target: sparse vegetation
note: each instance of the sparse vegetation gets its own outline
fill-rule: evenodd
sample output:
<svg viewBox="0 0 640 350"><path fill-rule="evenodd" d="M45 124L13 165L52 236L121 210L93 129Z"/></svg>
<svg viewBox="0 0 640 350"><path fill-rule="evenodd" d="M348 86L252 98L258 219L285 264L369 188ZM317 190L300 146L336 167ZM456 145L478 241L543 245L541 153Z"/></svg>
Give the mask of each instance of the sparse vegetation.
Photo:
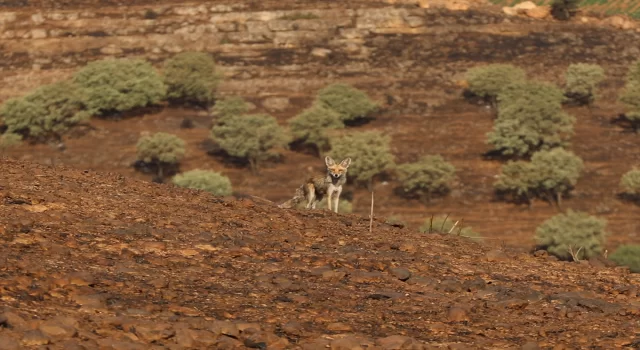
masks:
<svg viewBox="0 0 640 350"><path fill-rule="evenodd" d="M467 71L466 78L469 85L468 90L474 95L482 98L488 103L495 107L497 102L497 96L507 85L526 80L526 74L524 70L511 64L503 64L491 64L472 68Z"/></svg>
<svg viewBox="0 0 640 350"><path fill-rule="evenodd" d="M346 84L336 83L328 86L319 91L316 102L325 107L334 110L340 117L345 124L348 124L360 121L364 119L368 119L373 112L377 110L378 106L373 102L365 92Z"/></svg>
<svg viewBox="0 0 640 350"><path fill-rule="evenodd" d="M13 133L5 133L0 135L0 151L10 148L15 147L21 144L23 139L22 135Z"/></svg>
<svg viewBox="0 0 640 350"><path fill-rule="evenodd" d="M344 124L337 113L330 109L324 107L318 104L314 104L313 106L305 110L293 118L289 120L290 129L294 138L308 144L315 146L319 154L328 150L329 144L329 136L328 132L334 129L339 129L344 128Z"/></svg>
<svg viewBox="0 0 640 350"><path fill-rule="evenodd" d="M73 75L73 81L81 90L84 97L84 101L91 115L108 116L156 104L163 100L166 95L166 88L161 77L150 63L141 59L107 59L91 62Z"/></svg>
<svg viewBox="0 0 640 350"><path fill-rule="evenodd" d="M61 136L73 126L91 118L86 110L80 93L74 84L66 81L42 86L24 97L12 98L5 102L0 110L0 114L3 118L8 134L18 134L35 141L46 141L52 139L60 140Z"/></svg>
<svg viewBox="0 0 640 350"><path fill-rule="evenodd" d="M402 186L406 193L417 196L421 199L428 201L435 195L440 195L445 194L450 190L450 186L455 176L455 167L439 155L429 155L421 158L418 162L399 165L397 168Z"/></svg>
<svg viewBox="0 0 640 350"><path fill-rule="evenodd" d="M609 257L610 260L621 266L627 266L632 273L640 273L640 245L635 245L631 244L629 245L622 245L617 248Z"/></svg>
<svg viewBox="0 0 640 350"><path fill-rule="evenodd" d="M232 194L232 185L229 178L217 172L209 171L207 170L195 169L174 176L172 180L173 184L182 187L207 191L217 196L227 196Z"/></svg>
<svg viewBox="0 0 640 350"><path fill-rule="evenodd" d="M213 125L211 136L214 141L218 143L221 148L231 156L246 159L249 163L251 170L255 173L257 173L260 163L270 157L278 154L276 150L279 148L286 148L290 140L288 133L279 125L274 117L267 114L254 114L250 115L240 115L233 118L225 120L224 124Z"/></svg>
<svg viewBox="0 0 640 350"><path fill-rule="evenodd" d="M351 202L345 199L339 199L338 204L338 208L340 213L352 213L353 209L352 204ZM328 196L324 196L321 201L317 202L316 208L324 209L328 207L327 200Z"/></svg>
<svg viewBox="0 0 640 350"><path fill-rule="evenodd" d="M470 238L479 238L480 234L476 232L469 226L464 226L463 220L452 219L451 217L443 216L436 216L428 218L419 230L423 233L435 233L459 235Z"/></svg>
<svg viewBox="0 0 640 350"><path fill-rule="evenodd" d="M570 260L574 254L578 259L589 258L600 254L607 237L606 227L607 221L604 219L592 216L584 212L569 210L566 213L558 214L544 221L536 230L535 238L540 249L546 250L551 254L563 260Z"/></svg>
<svg viewBox="0 0 640 350"><path fill-rule="evenodd" d="M573 134L574 117L569 115L562 110L562 103L564 99L562 91L552 84L532 81L511 84L503 89L498 96L498 116L494 123L493 130L487 134L487 143L493 146L494 151L506 156L519 157L526 157L539 150L547 150L555 147L568 145L570 138Z"/></svg>
<svg viewBox="0 0 640 350"><path fill-rule="evenodd" d="M163 132L159 132L154 134L142 136L138 141L136 146L138 159L148 164L154 165L157 170L157 175L161 180L166 174L166 170L176 165L183 157L185 153L185 142L177 136Z"/></svg>
<svg viewBox="0 0 640 350"><path fill-rule="evenodd" d="M510 197L515 201L524 201L530 205L533 198L539 197L561 205L562 197L570 192L576 184L584 168L583 160L572 152L560 148L556 148L548 151L541 151L534 153L530 162L524 161L509 161L502 166L502 172L493 186L501 197Z"/></svg>
<svg viewBox="0 0 640 350"><path fill-rule="evenodd" d="M395 165L390 148L391 137L378 131L361 131L347 134L331 140L331 154L334 159L343 159L349 156L354 160L349 168L349 177L361 183L366 183L371 191L374 177L388 170L392 169Z"/></svg>
<svg viewBox="0 0 640 350"><path fill-rule="evenodd" d="M620 182L620 186L624 194L632 198L637 199L640 195L640 169L634 167L633 169L624 174L621 178Z"/></svg>
<svg viewBox="0 0 640 350"><path fill-rule="evenodd" d="M569 65L565 75L566 81L565 96L575 103L582 105L591 105L597 97L597 87L602 82L605 77L605 73L603 68L596 64L591 64L579 63Z"/></svg>
<svg viewBox="0 0 640 350"><path fill-rule="evenodd" d="M630 66L626 79L625 86L619 98L622 103L627 107L627 111L624 116L624 117L629 123L634 131L637 132L640 128L640 59Z"/></svg>
<svg viewBox="0 0 640 350"><path fill-rule="evenodd" d="M164 82L167 88L167 98L173 102L180 103L191 103L206 106L208 106L213 99L215 89L219 83L221 77L215 72L216 67L213 59L209 54L201 52L183 52L176 55L164 62Z"/></svg>
<svg viewBox="0 0 640 350"><path fill-rule="evenodd" d="M222 99L216 101L214 106L212 107L211 112L217 117L216 124L223 124L226 119L245 114L250 111L250 107L248 103L241 97L233 96Z"/></svg>

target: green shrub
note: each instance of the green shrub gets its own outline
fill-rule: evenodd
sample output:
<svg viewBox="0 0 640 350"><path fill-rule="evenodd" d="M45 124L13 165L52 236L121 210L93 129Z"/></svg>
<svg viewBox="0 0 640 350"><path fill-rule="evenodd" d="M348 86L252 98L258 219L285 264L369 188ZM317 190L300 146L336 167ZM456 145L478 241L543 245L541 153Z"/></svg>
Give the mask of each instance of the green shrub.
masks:
<svg viewBox="0 0 640 350"><path fill-rule="evenodd" d="M164 62L164 82L167 88L167 97L175 102L188 103L193 103L203 105L208 105L213 99L214 89L218 86L220 79L219 75L215 71L215 63L213 59L209 54L201 52L183 52L176 55Z"/></svg>
<svg viewBox="0 0 640 350"><path fill-rule="evenodd" d="M487 143L493 146L493 150L507 156L526 157L537 151L568 145L570 138L573 134L574 117L569 115L562 110L563 94L561 90L551 84L536 82L525 82L508 85L498 96L498 116L494 122L493 130L487 134Z"/></svg>
<svg viewBox="0 0 640 350"><path fill-rule="evenodd" d="M406 227L407 225L406 221L401 218L401 217L394 215L391 216L386 218L385 223L391 226L402 228Z"/></svg>
<svg viewBox="0 0 640 350"><path fill-rule="evenodd" d="M64 81L40 87L24 97L8 99L0 110L0 115L4 118L4 123L7 127L7 133L14 133L23 135L31 139L43 141L53 138L60 140L62 134L69 130L72 126L89 119L90 115L86 111L80 94L77 88L69 82Z"/></svg>
<svg viewBox="0 0 640 350"><path fill-rule="evenodd" d="M5 133L1 135L0 136L0 150L2 150L18 146L22 143L22 135L13 133Z"/></svg>
<svg viewBox="0 0 640 350"><path fill-rule="evenodd" d="M229 178L217 172L197 169L189 171L174 176L172 181L175 185L186 188L202 190L209 192L217 196L228 196L233 193L231 182Z"/></svg>
<svg viewBox="0 0 640 350"><path fill-rule="evenodd" d="M607 222L605 219L595 217L583 212L569 210L565 213L556 215L543 222L536 230L535 238L540 249L546 250L551 254L561 259L568 260L572 258L570 251L574 253L578 259L583 259L592 257L600 253L606 240L607 234L605 230Z"/></svg>
<svg viewBox="0 0 640 350"><path fill-rule="evenodd" d="M627 111L623 117L630 123L632 128L637 132L640 128L640 59L631 65L626 76L625 86L619 98L620 101L627 107Z"/></svg>
<svg viewBox="0 0 640 350"><path fill-rule="evenodd" d="M476 232L469 226L464 226L464 223L446 216L435 216L432 218L428 218L425 222L420 228L419 231L423 233L444 233L462 236L472 238L479 238L480 234ZM456 221L458 223L456 226Z"/></svg>
<svg viewBox="0 0 640 350"><path fill-rule="evenodd" d="M326 151L329 145L329 137L328 132L332 130L344 128L344 124L337 113L330 109L324 107L318 104L314 104L313 106L305 110L293 118L289 120L290 129L294 138L308 144L315 146L320 153Z"/></svg>
<svg viewBox="0 0 640 350"><path fill-rule="evenodd" d="M565 75L566 81L565 96L577 103L583 105L591 105L597 96L597 86L605 79L605 73L603 68L596 64L589 64L579 63L569 65Z"/></svg>
<svg viewBox="0 0 640 350"><path fill-rule="evenodd" d="M550 201L555 201L560 205L562 196L570 192L576 184L584 168L583 160L572 152L560 148L556 148L548 151L541 151L534 153L530 162L522 161L510 161L502 166L502 172L493 186L500 195L509 195L518 200L523 199L530 204L532 198L537 197L545 198Z"/></svg>
<svg viewBox="0 0 640 350"><path fill-rule="evenodd" d="M181 160L185 153L185 142L177 136L163 132L159 132L152 135L142 136L138 141L136 146L138 159L147 163L153 164L157 167L158 175L162 179L164 175L164 170L171 166L175 165Z"/></svg>
<svg viewBox="0 0 640 350"><path fill-rule="evenodd" d="M211 111L217 118L217 123L222 124L227 118L231 118L235 116L239 116L245 114L250 111L250 107L248 103L241 97L234 96L221 99L216 101Z"/></svg>
<svg viewBox="0 0 640 350"><path fill-rule="evenodd" d="M620 182L620 186L625 194L634 197L638 197L640 194L640 169L634 167L633 169L624 174L621 178Z"/></svg>
<svg viewBox="0 0 640 350"><path fill-rule="evenodd" d="M620 245L616 250L616 251L609 256L610 260L621 266L629 266L631 273L640 273L640 245Z"/></svg>
<svg viewBox="0 0 640 350"><path fill-rule="evenodd" d="M551 14L553 18L560 20L567 20L573 17L577 13L580 0L553 0L551 7Z"/></svg>
<svg viewBox="0 0 640 350"><path fill-rule="evenodd" d="M335 111L345 123L352 122L368 118L378 107L364 92L347 84L335 83L328 86L320 90L316 99L316 103Z"/></svg>
<svg viewBox="0 0 640 350"><path fill-rule="evenodd" d="M423 199L427 200L431 199L433 195L440 194L446 194L450 189L450 185L455 176L455 167L451 164L445 161L443 157L439 155L428 155L421 158L418 162L399 165L397 169L405 193L416 195Z"/></svg>
<svg viewBox="0 0 640 350"><path fill-rule="evenodd" d="M225 120L224 124L213 125L211 135L212 139L217 142L220 147L231 156L242 158L248 160L252 171L256 173L261 162L273 155L278 154L273 151L279 148L286 148L290 140L289 136L283 128L279 125L274 117L267 114L254 114L252 115L240 115L228 120Z"/></svg>
<svg viewBox="0 0 640 350"><path fill-rule="evenodd" d="M469 85L468 90L475 95L482 98L493 105L497 102L497 97L504 87L515 82L525 81L526 77L526 73L522 69L509 64L490 64L488 65L480 66L469 69L466 74L466 79Z"/></svg>
<svg viewBox="0 0 640 350"><path fill-rule="evenodd" d="M93 115L100 115L104 116L127 111L159 103L166 95L166 88L160 76L151 64L141 59L105 59L91 62L76 73L73 78L74 82L82 89L89 112Z"/></svg>
<svg viewBox="0 0 640 350"><path fill-rule="evenodd" d="M335 159L343 159L350 157L354 160L349 168L348 176L358 181L367 183L369 189L372 189L372 181L375 176L393 168L395 166L392 154L390 148L391 137L378 131L364 131L347 134L336 138L331 139L331 156Z"/></svg>

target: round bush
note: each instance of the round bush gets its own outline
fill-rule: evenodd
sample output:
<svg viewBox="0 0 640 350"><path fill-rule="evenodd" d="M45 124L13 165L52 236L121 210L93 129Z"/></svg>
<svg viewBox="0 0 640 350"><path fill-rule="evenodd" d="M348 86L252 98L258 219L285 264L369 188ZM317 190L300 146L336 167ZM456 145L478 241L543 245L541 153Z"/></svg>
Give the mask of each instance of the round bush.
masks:
<svg viewBox="0 0 640 350"><path fill-rule="evenodd" d="M296 140L300 140L307 144L313 145L321 152L326 150L329 145L329 136L327 131L344 128L344 124L336 112L317 104L316 104L289 120L290 129L293 136Z"/></svg>
<svg viewBox="0 0 640 350"><path fill-rule="evenodd" d="M139 59L105 59L91 62L74 75L73 80L81 89L84 96L84 101L92 115L100 115L104 116L156 104L166 97L166 88L160 76L149 62Z"/></svg>
<svg viewBox="0 0 640 350"><path fill-rule="evenodd" d="M0 111L0 115L4 118L4 123L7 127L7 133L14 134L20 134L34 140L45 141L52 138L58 139L73 126L90 118L85 108L81 95L75 85L66 81L43 86L23 97L10 99L4 103Z"/></svg>
<svg viewBox="0 0 640 350"><path fill-rule="evenodd" d="M487 134L487 143L493 146L494 150L506 156L513 156L522 157L530 155L537 151L568 145L570 138L573 134L573 126L575 118L562 111L562 104L564 96L561 90L551 84L536 82L512 83L503 89L498 96L498 115L494 123L493 130Z"/></svg>
<svg viewBox="0 0 640 350"><path fill-rule="evenodd" d="M251 167L252 171L257 172L259 163L275 153L276 148L286 148L290 140L289 136L273 116L265 114L255 114L253 115L243 115L237 116L232 119L225 120L224 124L213 125L211 135L212 139L225 151L232 156L247 159Z"/></svg>
<svg viewBox="0 0 640 350"><path fill-rule="evenodd" d="M590 258L601 253L606 240L607 234L605 230L607 223L605 219L595 217L583 212L569 210L565 213L556 215L543 222L536 230L535 238L540 249L546 250L551 254L563 260L568 260L572 258L570 251L571 250L576 254L578 259Z"/></svg>
<svg viewBox="0 0 640 350"><path fill-rule="evenodd" d="M217 123L220 124L224 123L225 120L233 117L243 115L250 111L250 105L241 97L233 96L222 99L216 101L214 106L212 107L211 111L217 118Z"/></svg>
<svg viewBox="0 0 640 350"><path fill-rule="evenodd" d="M580 63L576 64L570 64L566 72L566 82L565 95L574 101L579 104L586 105L593 103L597 96L596 95L597 86L602 82L605 77L605 73L602 67L596 64L589 64Z"/></svg>
<svg viewBox="0 0 640 350"><path fill-rule="evenodd" d="M18 146L22 143L23 138L22 135L13 133L5 133L1 135L0 136L0 150L6 149Z"/></svg>
<svg viewBox="0 0 640 350"><path fill-rule="evenodd" d="M620 186L626 195L636 196L640 195L640 169L634 167L633 169L624 174L621 178L620 182Z"/></svg>
<svg viewBox="0 0 640 350"><path fill-rule="evenodd" d="M351 133L335 138L331 140L331 156L335 159L343 159L350 157L354 160L350 166L348 175L358 181L367 183L370 189L372 188L372 180L374 176L382 173L387 170L391 169L395 166L390 148L391 137L378 131L363 131Z"/></svg>
<svg viewBox="0 0 640 350"><path fill-rule="evenodd" d="M640 273L640 245L620 245L616 250L616 251L609 256L610 260L621 266L628 266L631 272L636 273Z"/></svg>
<svg viewBox="0 0 640 350"><path fill-rule="evenodd" d="M443 157L439 155L429 155L421 158L418 162L399 165L397 168L402 185L406 193L417 195L421 198L429 200L434 194L444 194L448 192L450 188L450 183L454 180L455 174L455 167L451 164L445 161Z"/></svg>
<svg viewBox="0 0 640 350"><path fill-rule="evenodd" d="M475 95L485 99L488 102L495 103L498 95L504 87L512 83L526 80L526 75L525 71L510 64L490 64L483 66L475 67L468 70L466 74L466 79L469 85L468 90Z"/></svg>
<svg viewBox="0 0 640 350"><path fill-rule="evenodd" d="M167 88L167 97L174 102L179 103L191 103L204 105L208 105L213 99L214 90L218 86L220 78L215 71L215 63L213 59L209 54L201 52L183 52L176 55L164 62L164 82Z"/></svg>
<svg viewBox="0 0 640 350"><path fill-rule="evenodd" d="M331 109L339 115L343 122L350 122L369 117L371 113L377 110L377 106L368 96L365 92L346 84L336 83L328 86L320 90L316 99L316 102L327 108Z"/></svg>
<svg viewBox="0 0 640 350"><path fill-rule="evenodd" d="M156 163L175 164L185 155L185 142L177 136L163 132L159 132L154 134L141 137L137 143L137 158L147 163Z"/></svg>
<svg viewBox="0 0 640 350"><path fill-rule="evenodd" d="M227 196L232 194L232 184L228 177L216 172L204 170L197 169L189 171L174 176L172 182L176 185L182 187L207 191L217 196Z"/></svg>

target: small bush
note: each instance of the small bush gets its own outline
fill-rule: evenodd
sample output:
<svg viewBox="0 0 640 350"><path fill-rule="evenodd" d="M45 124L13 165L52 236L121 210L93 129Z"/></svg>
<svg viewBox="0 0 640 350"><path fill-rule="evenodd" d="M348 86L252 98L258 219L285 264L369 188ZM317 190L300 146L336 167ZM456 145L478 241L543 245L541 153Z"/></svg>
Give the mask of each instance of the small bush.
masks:
<svg viewBox="0 0 640 350"><path fill-rule="evenodd" d="M531 162L521 161L510 161L502 166L502 172L493 186L500 195L510 195L516 200L524 200L530 204L533 197L541 197L551 201L555 201L560 205L562 196L569 193L575 186L584 168L583 160L572 152L560 148L556 148L548 151L540 151L533 154Z"/></svg>
<svg viewBox="0 0 640 350"><path fill-rule="evenodd" d="M481 236L476 232L469 226L464 226L463 222L444 216L434 216L432 222L432 218L428 218L425 222L420 228L420 232L425 233L436 233L458 235L471 238L478 238ZM457 221L459 223L453 228Z"/></svg>
<svg viewBox="0 0 640 350"><path fill-rule="evenodd" d="M565 76L566 80L565 96L577 103L581 105L591 105L597 97L597 86L605 79L605 73L603 68L596 64L589 64L580 63L569 65Z"/></svg>
<svg viewBox="0 0 640 350"><path fill-rule="evenodd" d="M0 115L4 118L4 123L7 127L7 133L21 134L28 138L39 141L45 141L52 138L58 139L74 125L89 119L90 115L86 112L82 98L77 88L69 82L64 81L39 87L33 92L23 97L10 99L0 108Z"/></svg>
<svg viewBox="0 0 640 350"><path fill-rule="evenodd" d="M219 75L215 71L215 63L213 59L209 54L201 52L183 52L176 55L166 61L164 65L164 82L167 88L167 97L174 102L181 103L191 103L208 106L213 99L214 89L218 86L220 79Z"/></svg>
<svg viewBox="0 0 640 350"><path fill-rule="evenodd" d="M609 260L614 262L620 266L628 266L632 273L640 273L640 245L620 245L616 250L616 251L609 256Z"/></svg>
<svg viewBox="0 0 640 350"><path fill-rule="evenodd" d="M536 82L525 82L508 85L498 96L498 116L494 122L493 130L487 134L487 143L493 146L493 150L505 156L526 157L539 150L547 150L555 147L568 145L573 132L574 117L567 114L562 110L563 94L561 90L551 84Z"/></svg>
<svg viewBox="0 0 640 350"><path fill-rule="evenodd" d="M640 169L634 167L633 169L624 174L621 178L620 182L620 186L625 194L632 197L636 198L640 196Z"/></svg>
<svg viewBox="0 0 640 350"><path fill-rule="evenodd" d="M0 136L0 150L2 150L18 146L22 143L22 135L13 133L5 133L1 135Z"/></svg>
<svg viewBox="0 0 640 350"><path fill-rule="evenodd" d="M74 74L73 80L81 89L84 95L84 99L89 111L93 115L105 116L157 104L166 97L166 88L160 76L151 64L141 59L105 59L91 62Z"/></svg>
<svg viewBox="0 0 640 350"><path fill-rule="evenodd" d="M578 259L587 259L601 253L604 244L606 240L607 234L605 230L607 222L605 219L595 217L583 212L569 210L565 213L556 215L545 221L536 229L535 238L540 249L546 250L551 254L563 260L568 260L572 258L570 251L572 250Z"/></svg>
<svg viewBox="0 0 640 350"><path fill-rule="evenodd" d="M224 124L213 125L211 136L225 152L230 155L248 160L252 171L256 173L261 162L273 155L278 154L273 151L279 148L286 148L290 140L289 136L283 128L279 125L274 117L266 114L255 114L251 115L241 115L225 121Z"/></svg>
<svg viewBox="0 0 640 350"><path fill-rule="evenodd" d="M640 59L631 65L628 71L624 88L619 98L620 101L627 107L627 111L623 117L630 123L632 128L637 132L640 128Z"/></svg>
<svg viewBox="0 0 640 350"><path fill-rule="evenodd" d="M351 202L345 199L339 199L338 204L338 208L340 213L352 213L353 209L352 204ZM324 196L321 201L317 202L316 208L318 208L323 209L328 208L327 200L328 196Z"/></svg>
<svg viewBox="0 0 640 350"><path fill-rule="evenodd" d="M433 195L440 194L446 194L450 189L450 185L455 176L455 167L451 164L445 161L441 155L429 155L422 158L417 162L399 165L397 169L405 193L416 195L423 199L427 200L431 199Z"/></svg>
<svg viewBox="0 0 640 350"><path fill-rule="evenodd" d="M475 67L468 70L466 74L466 79L469 85L468 90L473 94L484 99L487 102L495 106L497 97L504 87L516 82L524 81L526 78L526 73L522 69L509 64L490 64L483 66Z"/></svg>
<svg viewBox="0 0 640 350"><path fill-rule="evenodd" d="M159 132L152 135L148 135L141 137L138 141L136 146L138 159L147 163L154 164L157 168L159 178L164 178L166 169L176 164L181 160L185 153L185 142L177 136L163 132Z"/></svg>
<svg viewBox="0 0 640 350"><path fill-rule="evenodd" d="M250 111L250 107L248 103L241 97L234 96L221 99L216 101L211 111L217 118L217 123L222 124L226 119L245 114Z"/></svg>
<svg viewBox="0 0 640 350"><path fill-rule="evenodd" d="M294 138L308 144L315 146L319 153L326 151L329 145L329 137L328 132L332 130L344 128L344 124L337 113L332 110L316 104L289 120L290 129Z"/></svg>
<svg viewBox="0 0 640 350"><path fill-rule="evenodd" d="M345 123L356 122L359 120L368 118L370 114L377 110L378 106L368 97L366 93L347 84L336 83L328 86L319 91L316 102L323 106L335 111Z"/></svg>
<svg viewBox="0 0 640 350"><path fill-rule="evenodd" d="M378 131L364 131L347 134L331 140L331 154L334 159L343 159L350 157L354 160L349 168L348 175L357 181L367 183L369 189L372 189L372 181L375 176L393 168L395 166L390 147L391 137Z"/></svg>
<svg viewBox="0 0 640 350"><path fill-rule="evenodd" d="M202 190L209 192L217 196L228 196L233 193L230 179L222 174L216 172L198 169L188 171L174 176L172 181L175 185L186 188Z"/></svg>
<svg viewBox="0 0 640 350"><path fill-rule="evenodd" d="M573 17L577 13L580 0L554 0L551 5L551 14L553 18L560 20L567 20Z"/></svg>

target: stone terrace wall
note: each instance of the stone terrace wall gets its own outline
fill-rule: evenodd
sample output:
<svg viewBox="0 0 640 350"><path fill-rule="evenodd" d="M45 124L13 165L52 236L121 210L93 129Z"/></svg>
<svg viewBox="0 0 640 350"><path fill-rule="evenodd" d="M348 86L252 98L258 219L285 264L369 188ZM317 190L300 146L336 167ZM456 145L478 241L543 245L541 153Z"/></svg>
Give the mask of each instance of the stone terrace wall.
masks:
<svg viewBox="0 0 640 350"><path fill-rule="evenodd" d="M86 62L107 57L142 56L157 63L178 52L192 50L211 52L222 67L227 78L221 89L223 93L241 93L245 95L310 94L329 80L340 79L350 81L382 95L390 93L406 94L428 101L435 101L455 94L454 82L466 68L479 62L507 61L526 62L525 68L537 74L548 74L553 80L571 61L594 61L612 66L612 73L621 75L623 67L640 54L639 35L634 31L618 31L586 25L569 25L518 17L507 17L501 13L473 9L461 11L403 5L390 6L379 3L355 2L351 9L339 2L309 2L308 7L291 10L256 8L243 3L162 5L61 11L20 10L0 12L0 77L4 83L0 87L0 101L42 84L66 77Z"/></svg>

